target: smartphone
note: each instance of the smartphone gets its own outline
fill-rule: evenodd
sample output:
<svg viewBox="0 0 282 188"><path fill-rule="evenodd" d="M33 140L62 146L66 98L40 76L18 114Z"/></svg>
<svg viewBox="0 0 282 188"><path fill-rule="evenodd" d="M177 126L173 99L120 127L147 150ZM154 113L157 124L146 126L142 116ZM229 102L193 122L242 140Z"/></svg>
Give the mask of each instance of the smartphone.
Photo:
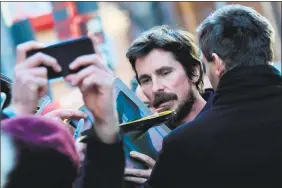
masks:
<svg viewBox="0 0 282 188"><path fill-rule="evenodd" d="M72 73L76 73L86 67L81 67L75 70L70 70L69 67L70 63L71 63L77 58L83 55L87 55L95 53L93 45L91 39L87 37L81 37L81 38L65 41L40 49L34 50L27 52L27 57L29 57L39 52L40 52L53 57L57 60L58 64L62 67L62 71L60 73L56 73L52 68L44 65L40 65L47 68L48 74L48 79L51 79L68 76L67 75Z"/></svg>

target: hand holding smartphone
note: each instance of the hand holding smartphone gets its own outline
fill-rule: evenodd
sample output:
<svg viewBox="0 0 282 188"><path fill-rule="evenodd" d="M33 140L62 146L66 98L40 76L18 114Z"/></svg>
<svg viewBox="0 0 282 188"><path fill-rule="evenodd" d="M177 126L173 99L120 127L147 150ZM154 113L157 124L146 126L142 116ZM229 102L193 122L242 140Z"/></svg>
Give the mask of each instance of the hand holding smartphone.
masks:
<svg viewBox="0 0 282 188"><path fill-rule="evenodd" d="M48 79L58 78L61 77L65 77L70 74L72 73L76 73L86 67L81 67L75 70L70 70L69 67L70 63L71 63L77 58L84 55L87 55L95 53L93 45L91 39L87 37L82 37L77 39L66 41L61 42L44 48L27 52L27 57L29 57L35 54L40 52L44 54L48 55L56 59L58 63L61 67L62 71L58 73L53 70L52 67L49 67L45 65L40 65L47 68L48 75Z"/></svg>

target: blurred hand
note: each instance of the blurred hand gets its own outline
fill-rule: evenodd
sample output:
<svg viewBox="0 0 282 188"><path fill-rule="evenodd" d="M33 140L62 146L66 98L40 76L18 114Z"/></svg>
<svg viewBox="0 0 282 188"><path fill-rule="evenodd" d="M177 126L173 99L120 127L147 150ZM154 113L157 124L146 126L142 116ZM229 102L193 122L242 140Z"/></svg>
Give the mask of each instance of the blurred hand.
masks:
<svg viewBox="0 0 282 188"><path fill-rule="evenodd" d="M150 168L145 170L140 169L136 169L126 168L125 171L125 178L123 178L127 181L133 182L139 184L143 184L150 176L153 168L156 162L155 160L148 156L144 154L135 151L131 152L130 151L130 156L135 159L139 160L144 163Z"/></svg>
<svg viewBox="0 0 282 188"><path fill-rule="evenodd" d="M115 78L113 74L110 69L106 66L99 53L95 43L95 39L91 36L96 54L86 55L79 57L73 62L70 65L70 69L76 69L82 66L87 66L87 67L75 74L68 75L65 79L73 85L79 87L81 91L83 98L84 102L87 107L92 113L95 119L95 124L94 128L97 135L103 142L109 144L115 142L116 139L119 132L118 118L116 110L115 91L114 82Z"/></svg>
<svg viewBox="0 0 282 188"><path fill-rule="evenodd" d="M46 94L48 90L48 86L47 69L43 67L38 67L43 64L52 67L56 72L60 72L61 68L57 62L54 58L41 53L38 53L26 59L26 53L31 50L39 49L45 47L39 43L34 41L30 41L17 46L17 64L15 68L14 77L14 82L12 88L12 98L11 105L14 109L17 114L34 114L36 110L39 99Z"/></svg>
<svg viewBox="0 0 282 188"><path fill-rule="evenodd" d="M44 115L44 116L55 120L62 121L66 120L67 119L71 120L72 119L77 119L86 118L87 116L88 115L83 112L79 110L71 109L57 109L59 110L54 110Z"/></svg>
<svg viewBox="0 0 282 188"><path fill-rule="evenodd" d="M75 143L76 149L77 150L80 160L80 161L82 164L85 158L86 146L87 145L83 143L78 141L77 139Z"/></svg>

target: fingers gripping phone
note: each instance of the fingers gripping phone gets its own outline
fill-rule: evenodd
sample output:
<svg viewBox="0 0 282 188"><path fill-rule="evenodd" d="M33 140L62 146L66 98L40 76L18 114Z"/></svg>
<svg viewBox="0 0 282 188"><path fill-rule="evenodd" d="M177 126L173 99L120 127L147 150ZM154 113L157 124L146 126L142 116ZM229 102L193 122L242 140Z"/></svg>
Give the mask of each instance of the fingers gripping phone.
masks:
<svg viewBox="0 0 282 188"><path fill-rule="evenodd" d="M55 72L52 68L44 65L40 65L47 68L48 74L48 79L63 77L67 76L67 75L72 73L76 73L86 67L81 67L75 70L70 70L69 67L70 63L71 63L77 58L84 55L87 55L95 53L93 45L91 39L87 37L82 37L80 38L66 41L62 42L40 49L27 52L27 57L29 57L39 52L43 53L52 57L56 59L58 63L62 68L62 71L59 73Z"/></svg>

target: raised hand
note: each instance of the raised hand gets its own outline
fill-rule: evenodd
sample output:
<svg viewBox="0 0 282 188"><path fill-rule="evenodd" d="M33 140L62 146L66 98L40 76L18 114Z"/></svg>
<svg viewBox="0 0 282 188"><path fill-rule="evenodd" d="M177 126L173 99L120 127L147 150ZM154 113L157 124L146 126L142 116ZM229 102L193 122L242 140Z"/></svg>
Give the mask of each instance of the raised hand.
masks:
<svg viewBox="0 0 282 188"><path fill-rule="evenodd" d="M17 46L17 64L15 68L14 77L14 83L12 89L12 95L11 106L17 114L34 114L36 110L39 99L45 95L48 90L48 86L47 69L44 67L38 67L43 64L52 67L56 72L60 72L61 68L57 62L53 57L40 53L38 53L26 59L26 53L31 50L43 48L44 46L39 43L34 41L30 41Z"/></svg>

